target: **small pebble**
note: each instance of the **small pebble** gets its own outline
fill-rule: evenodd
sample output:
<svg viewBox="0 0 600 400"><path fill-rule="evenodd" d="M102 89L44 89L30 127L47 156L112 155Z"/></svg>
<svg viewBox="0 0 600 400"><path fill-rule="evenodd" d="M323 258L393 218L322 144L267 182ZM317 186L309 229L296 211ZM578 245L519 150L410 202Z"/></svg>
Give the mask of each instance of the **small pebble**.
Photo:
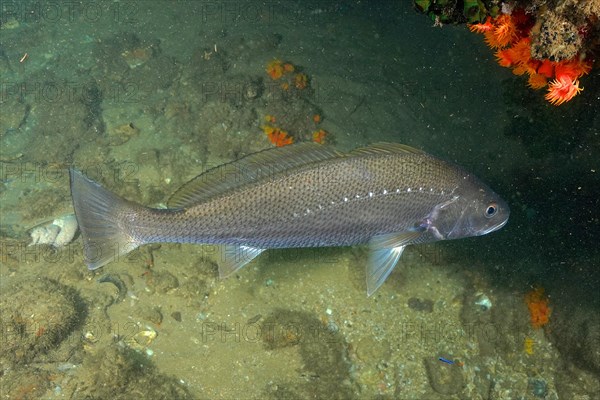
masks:
<svg viewBox="0 0 600 400"><path fill-rule="evenodd" d="M181 322L182 320L181 312L177 311L174 312L170 314L172 318L178 322Z"/></svg>
<svg viewBox="0 0 600 400"><path fill-rule="evenodd" d="M205 320L208 316L206 313L202 312L201 312L197 314L196 319L196 320L201 321Z"/></svg>
<svg viewBox="0 0 600 400"><path fill-rule="evenodd" d="M251 325L259 321L262 317L262 315L260 314L258 314L248 320L247 323L247 325Z"/></svg>
<svg viewBox="0 0 600 400"><path fill-rule="evenodd" d="M546 396L547 392L547 385L545 381L541 379L530 379L529 382L529 387L533 395L537 397L543 398Z"/></svg>
<svg viewBox="0 0 600 400"><path fill-rule="evenodd" d="M408 304L409 308L414 309L412 310L419 311L429 313L433 312L433 301L428 299L424 300L422 300L418 298L413 297L408 300Z"/></svg>

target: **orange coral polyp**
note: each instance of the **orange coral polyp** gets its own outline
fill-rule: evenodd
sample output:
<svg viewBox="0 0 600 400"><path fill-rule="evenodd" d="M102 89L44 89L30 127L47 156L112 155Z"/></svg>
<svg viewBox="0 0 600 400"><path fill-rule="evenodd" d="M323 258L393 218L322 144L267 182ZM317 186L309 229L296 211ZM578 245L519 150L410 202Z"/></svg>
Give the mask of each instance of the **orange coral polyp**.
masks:
<svg viewBox="0 0 600 400"><path fill-rule="evenodd" d="M494 34L494 31L487 31L485 32L484 33L485 41L488 46L493 49L501 47L499 42Z"/></svg>
<svg viewBox="0 0 600 400"><path fill-rule="evenodd" d="M270 141L277 147L282 147L293 143L293 137L287 135L287 132L277 129L273 134L269 136Z"/></svg>
<svg viewBox="0 0 600 400"><path fill-rule="evenodd" d="M550 78L554 76L554 66L552 62L548 60L544 60L538 68L536 73L545 76L546 78Z"/></svg>
<svg viewBox="0 0 600 400"><path fill-rule="evenodd" d="M324 141L327 134L327 133L325 130L321 129L313 133L313 141L317 143L322 144Z"/></svg>
<svg viewBox="0 0 600 400"><path fill-rule="evenodd" d="M492 18L488 16L485 22L485 23L470 24L468 27L471 32L482 33L489 31L491 31L494 27L491 22Z"/></svg>
<svg viewBox="0 0 600 400"><path fill-rule="evenodd" d="M506 50L497 50L495 54L498 64L504 67L511 67L514 63L510 49Z"/></svg>
<svg viewBox="0 0 600 400"><path fill-rule="evenodd" d="M302 73L300 73L295 76L295 86L296 88L301 90L307 87L308 79L306 75Z"/></svg>
<svg viewBox="0 0 600 400"><path fill-rule="evenodd" d="M286 131L276 127L268 126L269 125L261 127L264 132L267 136L268 140L273 144L278 147L282 147L293 143L293 137L289 136Z"/></svg>
<svg viewBox="0 0 600 400"><path fill-rule="evenodd" d="M555 69L555 74L558 79L562 76L567 76L573 80L574 80L590 72L592 66L591 62L588 62L577 59L562 61L556 64Z"/></svg>
<svg viewBox="0 0 600 400"><path fill-rule="evenodd" d="M554 105L559 105L572 99L576 95L584 89L579 87L579 80L574 80L567 76L563 75L550 82L548 92L545 96L545 99Z"/></svg>
<svg viewBox="0 0 600 400"><path fill-rule="evenodd" d="M266 135L271 135L276 128L273 127L268 125L264 125L266 126L262 126L261 128Z"/></svg>
<svg viewBox="0 0 600 400"><path fill-rule="evenodd" d="M495 25L496 25L492 32L493 36L495 37L495 41L499 47L505 47L511 44L511 43L516 37L516 27L511 18L510 15L504 14L496 18Z"/></svg>
<svg viewBox="0 0 600 400"><path fill-rule="evenodd" d="M528 62L531 58L530 42L529 38L523 38L516 42L510 49L512 57L515 63L524 63Z"/></svg>
<svg viewBox="0 0 600 400"><path fill-rule="evenodd" d="M534 89L538 89L548 85L548 79L555 78L549 85L548 92L545 96L546 100L555 105L559 105L570 100L583 90L579 85L578 78L590 72L593 65L592 60L586 60L584 53L577 55L571 59L558 62L553 62L547 59L539 60L531 57L531 47L530 34L536 23L535 19L522 8L518 7L509 14L502 14L491 20L489 16L485 23L469 25L469 29L474 32L483 33L486 43L493 48L500 48L495 53L497 62L502 66L512 68L515 75L529 74L528 86Z"/></svg>
<svg viewBox="0 0 600 400"><path fill-rule="evenodd" d="M513 68L513 74L518 75L522 75L528 72L528 68L524 64L520 64Z"/></svg>
<svg viewBox="0 0 600 400"><path fill-rule="evenodd" d="M547 80L545 76L541 74L531 74L528 80L528 86L533 89L540 89L546 86L547 84Z"/></svg>
<svg viewBox="0 0 600 400"><path fill-rule="evenodd" d="M276 80L280 79L283 75L284 71L284 67L282 65L281 61L277 59L274 59L274 60L268 63L266 69L267 74L274 80Z"/></svg>
<svg viewBox="0 0 600 400"><path fill-rule="evenodd" d="M531 59L526 62L522 64L525 68L527 73L530 74L535 74L538 68L539 68L540 62L536 60Z"/></svg>
<svg viewBox="0 0 600 400"><path fill-rule="evenodd" d="M551 314L551 309L548 304L549 300L544 294L544 288L537 288L526 294L525 299L530 315L530 320L533 327L537 329L545 325L549 322L549 318Z"/></svg>

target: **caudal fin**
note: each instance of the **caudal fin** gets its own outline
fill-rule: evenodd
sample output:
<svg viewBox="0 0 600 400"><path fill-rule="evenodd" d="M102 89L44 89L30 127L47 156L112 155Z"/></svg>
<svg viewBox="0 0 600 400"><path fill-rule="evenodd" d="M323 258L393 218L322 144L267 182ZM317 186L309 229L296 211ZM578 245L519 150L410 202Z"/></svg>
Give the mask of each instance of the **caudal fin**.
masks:
<svg viewBox="0 0 600 400"><path fill-rule="evenodd" d="M123 217L136 208L135 204L123 199L107 190L74 169L70 169L70 177L71 193L76 216L84 243L84 258L89 269L94 270L137 248L142 243L134 238L125 228L127 224Z"/></svg>

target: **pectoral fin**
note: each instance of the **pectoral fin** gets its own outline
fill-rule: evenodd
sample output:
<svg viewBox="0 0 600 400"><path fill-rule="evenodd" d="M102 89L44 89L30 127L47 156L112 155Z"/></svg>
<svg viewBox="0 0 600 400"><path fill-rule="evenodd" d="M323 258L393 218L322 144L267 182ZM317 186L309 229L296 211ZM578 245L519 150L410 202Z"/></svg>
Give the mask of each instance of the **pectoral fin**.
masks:
<svg viewBox="0 0 600 400"><path fill-rule="evenodd" d="M219 275L221 279L226 278L244 266L262 253L265 250L252 247L240 245L226 245L222 246L222 252L221 250L222 257L219 261Z"/></svg>
<svg viewBox="0 0 600 400"><path fill-rule="evenodd" d="M366 267L367 295L370 296L380 287L392 271L400 258L406 246L417 241L423 233L423 230L417 230L400 234L381 235L373 237L370 242L371 252L368 263Z"/></svg>

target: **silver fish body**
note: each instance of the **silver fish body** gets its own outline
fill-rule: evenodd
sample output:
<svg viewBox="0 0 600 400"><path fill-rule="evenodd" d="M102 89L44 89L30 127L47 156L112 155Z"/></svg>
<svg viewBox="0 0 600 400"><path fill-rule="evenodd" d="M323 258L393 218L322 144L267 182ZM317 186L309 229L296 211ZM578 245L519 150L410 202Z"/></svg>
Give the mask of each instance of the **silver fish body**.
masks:
<svg viewBox="0 0 600 400"><path fill-rule="evenodd" d="M508 221L509 207L500 197L476 178L459 167L404 145L384 143L342 154L316 144L306 143L260 152L209 171L197 177L173 195L168 209L152 209L122 199L75 171L71 170L71 187L74 206L84 242L86 261L90 269L97 268L143 244L162 242L223 244L224 256L219 265L221 276L230 275L266 249L277 248L343 246L369 243L373 251L367 266L367 287L369 296L381 285L393 268L407 245L482 235L501 228Z"/></svg>

